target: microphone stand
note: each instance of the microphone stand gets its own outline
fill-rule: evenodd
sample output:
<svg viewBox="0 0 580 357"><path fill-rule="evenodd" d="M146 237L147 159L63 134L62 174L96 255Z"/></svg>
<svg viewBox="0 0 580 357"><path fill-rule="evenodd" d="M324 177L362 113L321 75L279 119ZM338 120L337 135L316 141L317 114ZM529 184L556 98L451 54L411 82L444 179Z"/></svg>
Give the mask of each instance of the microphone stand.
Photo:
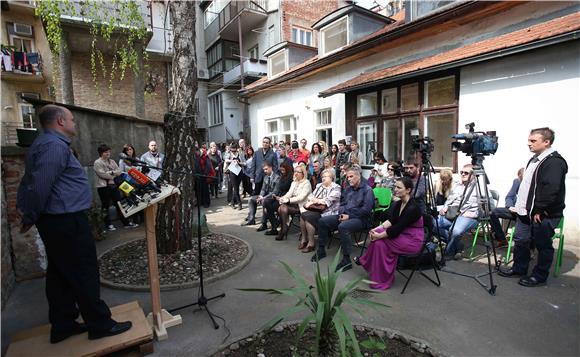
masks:
<svg viewBox="0 0 580 357"><path fill-rule="evenodd" d="M200 199L201 183L200 178L206 178L211 177L205 175L190 173L184 171L164 169L148 165L147 163L134 159L126 159L136 165L141 167L145 167L151 170L151 169L190 176L193 181L194 177L196 180L197 219L198 219L197 230L197 241L198 261L198 265L200 280L200 294L196 302L191 303L168 310L169 314L192 306L199 306L200 309L204 309L208 314L213 324L214 329L219 329L219 326L216 321L213 314L209 309L207 305L208 302L216 299L225 297L225 292L209 298L205 296L203 272L203 262L201 244L201 238L202 234L201 227L201 203Z"/></svg>

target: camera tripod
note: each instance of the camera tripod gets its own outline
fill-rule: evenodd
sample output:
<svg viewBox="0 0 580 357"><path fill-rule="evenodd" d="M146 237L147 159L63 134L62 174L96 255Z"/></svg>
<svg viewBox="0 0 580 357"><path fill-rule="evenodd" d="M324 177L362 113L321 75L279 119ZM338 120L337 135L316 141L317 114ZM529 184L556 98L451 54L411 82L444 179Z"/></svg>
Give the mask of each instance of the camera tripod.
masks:
<svg viewBox="0 0 580 357"><path fill-rule="evenodd" d="M459 212L467 200L466 194L471 184L472 178L475 177L475 187L478 199L478 208L480 215L478 219L481 230L483 233L486 250L488 272L472 275L456 272L446 268L441 270L445 272L474 279L478 283L487 290L490 295L495 295L497 286L494 284L491 257L493 253L495 269L499 268L495 247L493 239L490 235L492 231L490 222L491 208L488 186L489 180L483 166L483 156L473 156L472 159L473 170L469 177L469 181L464 190L462 199L459 206ZM489 274L489 286L483 282L480 278L484 277ZM449 232L452 233L457 221L456 219L451 226Z"/></svg>

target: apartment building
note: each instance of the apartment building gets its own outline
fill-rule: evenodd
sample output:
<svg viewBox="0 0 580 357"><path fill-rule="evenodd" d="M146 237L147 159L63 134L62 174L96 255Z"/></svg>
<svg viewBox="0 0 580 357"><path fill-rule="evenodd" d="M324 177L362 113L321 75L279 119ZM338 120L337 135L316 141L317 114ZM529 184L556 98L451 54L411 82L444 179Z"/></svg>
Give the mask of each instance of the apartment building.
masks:
<svg viewBox="0 0 580 357"><path fill-rule="evenodd" d="M219 142L224 142L237 139L241 136L251 140L253 129L250 124L248 106L245 101L239 99L238 90L267 75L268 69L266 57L273 47L282 45L299 48L306 52L313 52L317 45L317 33L310 27L317 19L337 9L347 2L339 0L309 0L295 1L273 0L234 1L215 0L199 2L203 37L198 35L196 40L203 43L204 53L198 53L198 70L200 107L207 108L208 140ZM207 96L207 104L202 102Z"/></svg>

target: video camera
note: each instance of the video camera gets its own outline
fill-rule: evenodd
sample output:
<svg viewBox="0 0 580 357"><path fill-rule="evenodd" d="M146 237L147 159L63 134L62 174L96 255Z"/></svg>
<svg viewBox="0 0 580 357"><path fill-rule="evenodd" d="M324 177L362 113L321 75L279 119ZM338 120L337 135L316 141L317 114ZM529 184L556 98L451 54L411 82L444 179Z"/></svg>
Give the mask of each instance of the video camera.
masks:
<svg viewBox="0 0 580 357"><path fill-rule="evenodd" d="M412 150L416 152L420 152L424 154L428 154L433 152L434 148L433 139L427 136L420 138L419 129L411 129L410 132L412 140Z"/></svg>
<svg viewBox="0 0 580 357"><path fill-rule="evenodd" d="M456 134L451 137L457 140L451 143L451 148L453 152L462 152L471 157L484 156L495 154L498 148L498 138L496 135L496 131L478 132L474 132L475 123L470 123L465 126L469 131L468 133Z"/></svg>

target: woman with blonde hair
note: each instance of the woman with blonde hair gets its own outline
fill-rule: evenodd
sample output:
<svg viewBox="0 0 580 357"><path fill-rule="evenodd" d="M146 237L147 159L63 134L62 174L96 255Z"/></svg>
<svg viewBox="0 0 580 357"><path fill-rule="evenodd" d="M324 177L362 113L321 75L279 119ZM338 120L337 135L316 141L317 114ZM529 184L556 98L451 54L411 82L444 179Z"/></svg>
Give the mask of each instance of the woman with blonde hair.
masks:
<svg viewBox="0 0 580 357"><path fill-rule="evenodd" d="M439 174L439 179L436 183L435 188L435 202L437 206L444 205L447 198L452 191L453 186L453 182L452 171L448 169L442 169Z"/></svg>
<svg viewBox="0 0 580 357"><path fill-rule="evenodd" d="M278 208L278 213L281 223L281 228L280 232L276 238L276 240L282 240L286 238L289 227L290 217L294 214L300 213L300 209L306 202L308 197L312 191L311 185L308 179L308 173L305 164L298 164L294 170L293 181L287 193L283 196L278 198L280 205Z"/></svg>

